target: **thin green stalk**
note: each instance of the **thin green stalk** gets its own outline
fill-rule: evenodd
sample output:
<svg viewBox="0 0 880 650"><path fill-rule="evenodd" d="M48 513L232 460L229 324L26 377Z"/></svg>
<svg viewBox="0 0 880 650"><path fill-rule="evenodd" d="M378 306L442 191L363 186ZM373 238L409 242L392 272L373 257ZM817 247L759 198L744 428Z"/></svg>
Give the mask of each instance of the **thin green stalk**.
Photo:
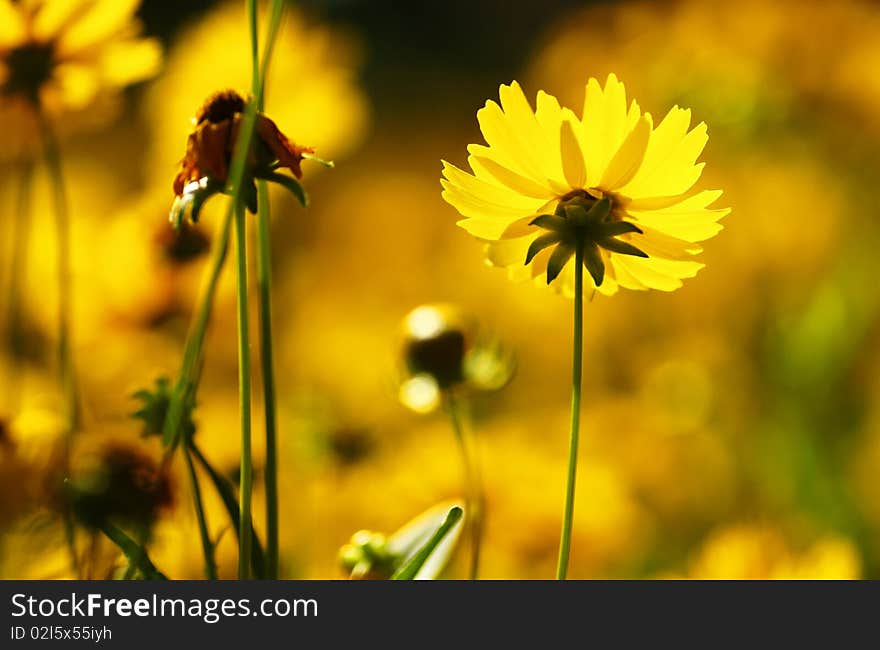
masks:
<svg viewBox="0 0 880 650"><path fill-rule="evenodd" d="M276 399L272 335L270 218L267 183L262 180L257 180L258 203L257 226L258 230L256 255L259 308L261 371L262 377L266 444L265 459L264 486L266 498L266 578L278 579L279 559L277 453L277 428ZM263 95L260 74L257 9L256 0L248 0L252 66L252 91L259 111L263 110Z"/></svg>
<svg viewBox="0 0 880 650"><path fill-rule="evenodd" d="M266 446L266 462L264 480L266 496L266 527L267 540L266 577L276 579L278 575L277 451L274 376L274 369L272 351L271 296L271 263L269 241L269 212L267 184L260 179L257 183L258 203L257 270L258 280L261 369L262 373ZM247 0L249 21L252 69L252 90L258 111L264 110L260 73L257 0Z"/></svg>
<svg viewBox="0 0 880 650"><path fill-rule="evenodd" d="M260 345L266 444L265 472L264 477L266 501L266 570L268 579L278 579L279 535L278 531L277 424L273 348L273 337L271 299L271 248L270 244L268 192L266 182L261 180L258 184L257 245L257 274L259 302Z"/></svg>
<svg viewBox="0 0 880 650"><path fill-rule="evenodd" d="M217 568L214 553L214 545L211 539L203 504L201 489L196 471L192 460L189 443L184 443L182 447L184 458L186 463L192 491L202 545L205 565L205 577L210 580L217 580Z"/></svg>
<svg viewBox="0 0 880 650"><path fill-rule="evenodd" d="M239 362L239 402L241 422L241 448L239 510L241 518L239 524L239 579L249 579L251 575L252 533L252 516L251 512L253 480L253 469L251 445L251 372L248 303L248 289L245 209L243 203L239 202L235 205L235 233L236 247L237 293L238 348Z"/></svg>
<svg viewBox="0 0 880 650"><path fill-rule="evenodd" d="M446 396L446 405L459 450L465 479L466 499L466 520L470 531L471 543L471 554L469 570L469 579L474 580L478 578L483 532L483 520L485 501L480 475L479 464L476 458L462 422L458 400L453 392L449 391Z"/></svg>
<svg viewBox="0 0 880 650"><path fill-rule="evenodd" d="M56 224L57 241L59 302L58 307L58 355L61 387L63 396L65 421L67 426L66 444L69 448L71 434L79 428L80 422L78 395L71 341L72 310L70 222L60 152L53 130L42 112L38 110L37 115L43 140L45 161L50 175Z"/></svg>
<svg viewBox="0 0 880 650"><path fill-rule="evenodd" d="M65 432L63 443L63 472L66 477L69 469L73 434L80 427L79 400L71 342L71 298L70 223L60 150L52 128L38 105L35 111L43 144L45 161L51 181L57 240L57 263L59 300L58 305L58 362L60 386L62 395ZM65 538L71 558L71 563L76 576L80 575L80 566L76 549L76 532L71 514L66 511L61 515Z"/></svg>
<svg viewBox="0 0 880 650"><path fill-rule="evenodd" d="M186 404L192 400L196 389L201 358L208 326L221 273L227 254L231 228L231 214L227 213L221 225L218 239L214 246L211 263L206 286L202 296L201 302L187 337L181 367L175 387L171 397L163 429L163 433L169 455L174 449L179 439Z"/></svg>
<svg viewBox="0 0 880 650"><path fill-rule="evenodd" d="M30 198L32 189L34 165L29 161L22 163L19 191L16 200L13 228L14 228L12 244L7 313L8 338L13 370L17 370L24 351L25 336L24 327L23 289L26 277L27 258L31 218L30 209ZM9 389L15 390L19 383L14 377Z"/></svg>
<svg viewBox="0 0 880 650"><path fill-rule="evenodd" d="M584 244L580 241L576 247L575 260L575 292L574 301L572 393L569 455L567 485L556 577L559 581L566 579L568 569L571 541L578 453L582 372L583 306L583 266Z"/></svg>
<svg viewBox="0 0 880 650"><path fill-rule="evenodd" d="M106 524L101 527L101 531L124 553L129 560L139 568L145 579L152 580L167 580L167 577L160 571L155 566L150 559L144 546L138 543L119 528L112 524Z"/></svg>

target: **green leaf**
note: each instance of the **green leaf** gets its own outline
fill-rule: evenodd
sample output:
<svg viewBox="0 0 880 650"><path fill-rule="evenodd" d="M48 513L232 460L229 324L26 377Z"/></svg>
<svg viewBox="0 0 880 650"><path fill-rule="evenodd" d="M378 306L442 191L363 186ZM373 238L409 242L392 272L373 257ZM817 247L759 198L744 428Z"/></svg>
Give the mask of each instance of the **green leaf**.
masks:
<svg viewBox="0 0 880 650"><path fill-rule="evenodd" d="M461 519L463 514L463 508L454 505L448 512L444 521L422 547L394 573L391 580L413 580L443 540Z"/></svg>
<svg viewBox="0 0 880 650"><path fill-rule="evenodd" d="M538 226L547 230L556 231L561 231L565 230L570 226L566 219L560 216L547 214L543 215L539 215L528 224Z"/></svg>
<svg viewBox="0 0 880 650"><path fill-rule="evenodd" d="M575 250L574 246L565 242L561 242L553 252L548 262L547 273L547 284L549 285L561 272L566 264L574 254Z"/></svg>
<svg viewBox="0 0 880 650"><path fill-rule="evenodd" d="M537 254L544 249L560 241L561 237L559 233L551 232L539 236L534 240L529 247L524 263L528 265Z"/></svg>
<svg viewBox="0 0 880 650"><path fill-rule="evenodd" d="M238 499L236 492L230 481L219 473L209 462L196 444L192 443L189 448L193 456L207 473L223 503L237 536L240 530L239 522L240 518ZM264 553L256 532L252 530L252 557L251 562L255 577L264 577Z"/></svg>
<svg viewBox="0 0 880 650"><path fill-rule="evenodd" d="M244 181L241 192L241 197L247 210L253 214L257 214L258 204L257 191L255 183L252 178L249 180Z"/></svg>
<svg viewBox="0 0 880 650"><path fill-rule="evenodd" d="M620 221L615 222L611 222L600 225L596 230L596 234L601 238L613 237L627 233L634 233L643 234L642 230L632 222Z"/></svg>
<svg viewBox="0 0 880 650"><path fill-rule="evenodd" d="M621 240L612 238L608 238L597 241L599 245L606 249L617 253L645 258L649 257L647 254L635 246Z"/></svg>
<svg viewBox="0 0 880 650"><path fill-rule="evenodd" d="M259 175L261 179L276 183L284 187L292 193L298 200L302 207L308 207L308 196L300 183L293 177L275 172Z"/></svg>
<svg viewBox="0 0 880 650"><path fill-rule="evenodd" d="M590 243L585 246L583 260L584 265L587 269L592 277L597 287L601 286L604 280L605 268L599 249L595 244Z"/></svg>

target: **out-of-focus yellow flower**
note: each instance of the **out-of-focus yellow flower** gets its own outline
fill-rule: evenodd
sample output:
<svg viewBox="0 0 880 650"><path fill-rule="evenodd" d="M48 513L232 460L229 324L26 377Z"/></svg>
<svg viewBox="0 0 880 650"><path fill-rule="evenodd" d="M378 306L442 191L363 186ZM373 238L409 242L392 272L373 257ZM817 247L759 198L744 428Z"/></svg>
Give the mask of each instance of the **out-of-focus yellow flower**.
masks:
<svg viewBox="0 0 880 650"><path fill-rule="evenodd" d="M861 571L861 563L857 552L850 541L837 537L830 537L817 540L805 549L799 552L791 548L783 535L777 529L758 526L741 525L723 529L709 536L687 573L687 578L712 580L727 579L739 580L770 579L859 579Z"/></svg>
<svg viewBox="0 0 880 650"><path fill-rule="evenodd" d="M367 120L367 102L355 82L357 55L348 36L317 25L307 24L297 11L286 12L266 82L266 108L276 122L295 134L296 140L314 147L328 158L337 159L353 149L359 142ZM147 161L146 169L155 174L156 184L166 188L170 170L180 161L180 143L185 142L192 128L190 121L194 109L219 88L249 88L251 83L251 57L247 39L241 38L242 26L246 21L244 3L230 2L204 16L191 28L183 32L169 55L165 73L154 86L149 102L149 121L161 136L154 139L153 159ZM194 52L199 54L196 62L193 57Z"/></svg>
<svg viewBox="0 0 880 650"><path fill-rule="evenodd" d="M729 209L708 209L722 191L693 190L704 166L696 162L708 139L704 122L690 130L691 111L674 106L655 129L650 113L643 114L635 101L627 108L624 85L611 73L603 89L594 78L587 83L582 114L560 106L555 97L539 90L536 111L531 108L517 81L500 87L501 106L491 100L476 114L488 146L469 145L471 175L444 161L443 197L466 218L458 223L472 235L489 241L487 251L490 264L507 267L512 279L540 278L546 271L547 282L570 295L574 286L574 265L569 263L579 238L585 240L584 263L593 280L592 287L609 296L619 288L672 290L681 286L681 278L693 277L703 264L688 259L702 249L695 243L707 239L722 229L717 222Z"/></svg>
<svg viewBox="0 0 880 650"><path fill-rule="evenodd" d="M157 40L139 38L139 27L133 16L141 0L0 0L0 122L5 125L3 156L17 156L25 152L38 140L39 126L38 109L64 132L71 123L94 123L106 113L121 88L154 75L161 64L161 50Z"/></svg>

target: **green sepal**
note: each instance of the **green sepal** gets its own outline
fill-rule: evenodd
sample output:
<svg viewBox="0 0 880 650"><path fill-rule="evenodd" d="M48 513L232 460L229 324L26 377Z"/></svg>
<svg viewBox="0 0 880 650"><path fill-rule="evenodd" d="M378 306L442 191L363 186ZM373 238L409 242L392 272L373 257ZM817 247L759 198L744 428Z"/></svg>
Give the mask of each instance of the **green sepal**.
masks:
<svg viewBox="0 0 880 650"><path fill-rule="evenodd" d="M293 177L275 172L268 172L257 177L267 181L276 183L282 186L291 192L298 200L302 207L307 207L309 202L307 194L300 183Z"/></svg>
<svg viewBox="0 0 880 650"><path fill-rule="evenodd" d="M392 575L391 580L413 580L438 546L463 516L463 508L454 505L449 511L444 521L422 547L404 564Z"/></svg>
<svg viewBox="0 0 880 650"><path fill-rule="evenodd" d="M529 222L529 225L534 225L547 230L556 231L563 231L569 227L567 220L563 217L556 215L544 214L546 215L539 215Z"/></svg>
<svg viewBox="0 0 880 650"><path fill-rule="evenodd" d="M630 255L645 258L649 257L647 254L635 246L621 240L613 238L606 238L596 242L605 249L621 254Z"/></svg>
<svg viewBox="0 0 880 650"><path fill-rule="evenodd" d="M605 266L598 248L594 243L589 243L584 246L583 262L594 281L597 287L601 286L604 280L605 270Z"/></svg>
<svg viewBox="0 0 880 650"><path fill-rule="evenodd" d="M328 168L335 168L335 162L331 160L326 160L314 155L310 153L303 153L302 156L303 159L310 160L318 163Z"/></svg>
<svg viewBox="0 0 880 650"><path fill-rule="evenodd" d="M561 238L560 234L555 232L550 232L539 236L530 244L524 264L528 265L536 255L544 249L559 242Z"/></svg>
<svg viewBox="0 0 880 650"><path fill-rule="evenodd" d="M582 203L577 202L573 202L564 206L565 217L568 222L576 227L583 227L588 223L590 218L589 215L592 211L592 208L589 212Z"/></svg>
<svg viewBox="0 0 880 650"><path fill-rule="evenodd" d="M549 284L559 276L565 265L575 253L575 246L562 241L554 250L548 262L547 273L547 284Z"/></svg>
<svg viewBox="0 0 880 650"><path fill-rule="evenodd" d="M596 230L597 234L600 238L615 237L627 233L634 233L643 234L642 230L632 222L622 221L617 221L601 224Z"/></svg>
<svg viewBox="0 0 880 650"><path fill-rule="evenodd" d="M587 214L587 220L592 223L599 224L605 222L610 213L612 205L611 201L608 197L604 197L595 203L594 203Z"/></svg>

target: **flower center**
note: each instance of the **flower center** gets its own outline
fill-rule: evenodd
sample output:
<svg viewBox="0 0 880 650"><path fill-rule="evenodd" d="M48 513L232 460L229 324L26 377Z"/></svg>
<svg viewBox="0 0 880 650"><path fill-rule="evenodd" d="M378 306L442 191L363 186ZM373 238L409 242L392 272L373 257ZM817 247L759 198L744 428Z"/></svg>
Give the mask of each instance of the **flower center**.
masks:
<svg viewBox="0 0 880 650"><path fill-rule="evenodd" d="M561 197L553 214L540 215L529 223L547 231L534 239L527 252L525 264L529 264L536 255L546 248L554 247L547 266L547 280L548 284L557 277L571 257L580 252L584 264L598 287L603 283L605 270L600 248L610 252L647 258L645 253L629 242L619 239L620 235L631 233L642 233L641 229L633 223L624 220L620 212L613 209L613 198L608 196L598 199L581 189L576 189Z"/></svg>
<svg viewBox="0 0 880 650"><path fill-rule="evenodd" d="M39 90L51 77L54 64L54 43L28 43L9 51L5 57L8 70L8 78L2 88L2 93L8 95L22 95L35 104L39 98Z"/></svg>
<svg viewBox="0 0 880 650"><path fill-rule="evenodd" d="M234 90L224 90L211 95L197 112L196 117L196 123L199 124L206 121L216 124L233 118L236 113L243 113L245 108L245 101L243 97Z"/></svg>

